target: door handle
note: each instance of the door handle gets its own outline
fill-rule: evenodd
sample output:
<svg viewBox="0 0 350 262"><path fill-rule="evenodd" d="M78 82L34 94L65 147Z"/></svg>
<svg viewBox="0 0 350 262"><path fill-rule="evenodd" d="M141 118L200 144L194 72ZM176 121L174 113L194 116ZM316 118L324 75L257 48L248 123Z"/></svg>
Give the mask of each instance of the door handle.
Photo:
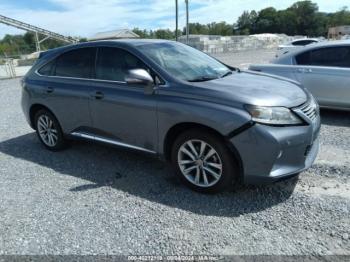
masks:
<svg viewBox="0 0 350 262"><path fill-rule="evenodd" d="M96 91L94 95L95 99L103 99L104 98L104 94L102 92L98 91Z"/></svg>
<svg viewBox="0 0 350 262"><path fill-rule="evenodd" d="M297 68L297 72L302 73L311 73L312 71L312 69L303 68L299 68L298 70Z"/></svg>
<svg viewBox="0 0 350 262"><path fill-rule="evenodd" d="M47 87L46 89L46 93L53 93L54 92L54 88L50 87Z"/></svg>

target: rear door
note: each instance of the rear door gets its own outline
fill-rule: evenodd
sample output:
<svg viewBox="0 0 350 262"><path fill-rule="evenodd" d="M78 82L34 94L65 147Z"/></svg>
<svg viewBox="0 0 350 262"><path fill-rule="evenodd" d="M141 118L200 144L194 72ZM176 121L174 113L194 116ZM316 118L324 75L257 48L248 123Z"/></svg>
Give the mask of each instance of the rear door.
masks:
<svg viewBox="0 0 350 262"><path fill-rule="evenodd" d="M72 50L62 54L38 70L38 74L41 75L40 79L41 83L40 86L42 94L43 104L48 106L54 113L58 119L65 133L70 133L76 129L82 127L91 126L91 120L89 108L90 95L92 88L89 81L93 76L93 71L94 61L96 53L96 49L91 47Z"/></svg>
<svg viewBox="0 0 350 262"><path fill-rule="evenodd" d="M145 94L144 87L139 85L130 85L125 82L125 78L131 69L144 69L149 70L141 60L127 51L113 47L99 47L96 64L96 79L94 82L91 105L91 113L93 122L93 126L96 131L96 135L100 136L116 143L122 143L128 146L134 146L151 151L156 151L158 135L157 128L156 99L156 94Z"/></svg>
<svg viewBox="0 0 350 262"><path fill-rule="evenodd" d="M337 47L330 47L314 49L296 56L296 77L316 98L322 106L337 107L350 107L350 46L339 46Z"/></svg>

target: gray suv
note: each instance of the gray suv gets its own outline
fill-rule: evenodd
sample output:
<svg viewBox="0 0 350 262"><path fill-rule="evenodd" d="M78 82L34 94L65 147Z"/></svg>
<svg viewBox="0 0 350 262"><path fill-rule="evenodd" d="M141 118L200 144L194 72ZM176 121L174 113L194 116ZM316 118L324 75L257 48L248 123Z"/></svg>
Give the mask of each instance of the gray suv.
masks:
<svg viewBox="0 0 350 262"><path fill-rule="evenodd" d="M87 139L156 155L171 162L178 177L192 189L202 192L220 192L240 180L246 183L261 183L277 181L296 175L312 165L318 151L318 135L320 127L319 108L311 94L297 83L287 79L254 72L244 72L226 65L195 49L176 42L159 40L121 40L92 42L68 46L44 52L30 71L23 79L22 108L30 126L36 130L39 139L47 149L54 151L64 149L69 139L76 138Z"/></svg>

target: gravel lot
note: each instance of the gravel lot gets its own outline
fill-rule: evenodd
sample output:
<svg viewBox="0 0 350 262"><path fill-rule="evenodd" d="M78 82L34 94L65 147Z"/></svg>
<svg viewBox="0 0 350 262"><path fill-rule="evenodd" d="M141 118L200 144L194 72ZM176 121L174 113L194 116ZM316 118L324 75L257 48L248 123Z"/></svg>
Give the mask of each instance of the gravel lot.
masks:
<svg viewBox="0 0 350 262"><path fill-rule="evenodd" d="M76 142L66 151L55 153L44 150L33 131L28 127L20 108L20 79L0 80L0 95L2 99L0 110L0 254L117 254L130 255L249 254L284 254L293 255L350 254L350 113L331 111L322 111L321 150L315 165L296 179L268 186L238 186L231 192L215 195L202 195L191 191L179 184L166 164L148 156L91 143ZM228 63L241 66L256 60L254 52L244 62L242 54L233 54L225 58ZM265 52L262 56L272 56Z"/></svg>
<svg viewBox="0 0 350 262"><path fill-rule="evenodd" d="M276 49L268 49L264 50L256 50L242 51L235 53L211 54L213 56L225 63L229 65L238 67L242 69L246 69L248 68L250 64L254 63L258 64L261 63L265 63L270 61L273 60L276 53Z"/></svg>
<svg viewBox="0 0 350 262"><path fill-rule="evenodd" d="M16 76L23 76L30 70L31 66L21 66L19 67L15 67L15 70ZM6 79L10 77L9 71L8 70L4 65L0 65L0 80L2 79Z"/></svg>

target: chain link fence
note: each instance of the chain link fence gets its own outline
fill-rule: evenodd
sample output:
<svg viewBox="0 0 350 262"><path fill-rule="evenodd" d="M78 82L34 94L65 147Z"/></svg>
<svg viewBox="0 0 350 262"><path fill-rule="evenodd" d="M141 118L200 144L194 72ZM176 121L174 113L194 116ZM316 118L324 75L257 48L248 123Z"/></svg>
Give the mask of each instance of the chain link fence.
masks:
<svg viewBox="0 0 350 262"><path fill-rule="evenodd" d="M0 62L2 62L0 65L0 79L11 78L17 77L16 76L16 72L14 64L13 59L5 59Z"/></svg>

